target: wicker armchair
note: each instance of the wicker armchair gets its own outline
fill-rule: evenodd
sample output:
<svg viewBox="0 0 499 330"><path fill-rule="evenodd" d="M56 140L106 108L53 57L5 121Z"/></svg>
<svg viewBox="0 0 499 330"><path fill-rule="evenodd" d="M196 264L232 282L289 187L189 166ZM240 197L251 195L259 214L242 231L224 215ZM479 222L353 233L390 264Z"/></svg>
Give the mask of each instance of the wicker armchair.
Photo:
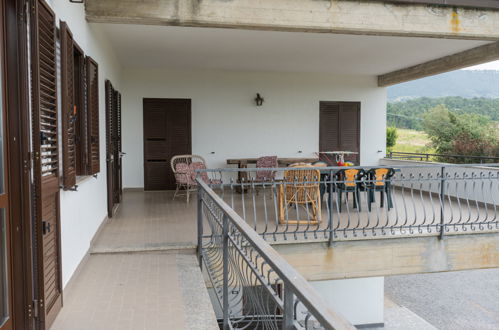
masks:
<svg viewBox="0 0 499 330"><path fill-rule="evenodd" d="M173 197L174 200L178 196L185 196L188 204L190 197L190 193L197 190L196 173L195 171L201 169L206 169L206 163L203 157L196 155L176 155L171 160L171 167L176 179L176 190ZM201 177L207 184L210 181L206 172L201 172Z"/></svg>
<svg viewBox="0 0 499 330"><path fill-rule="evenodd" d="M320 176L320 171L314 168L310 165L297 165L294 167L311 167L311 169L288 170L284 171L283 184L279 185L279 192L278 196L279 202L279 224L301 224L305 225L312 224L318 224L321 220ZM307 219L297 219L293 220L287 219L288 209L291 206L304 208L303 212L307 215Z"/></svg>

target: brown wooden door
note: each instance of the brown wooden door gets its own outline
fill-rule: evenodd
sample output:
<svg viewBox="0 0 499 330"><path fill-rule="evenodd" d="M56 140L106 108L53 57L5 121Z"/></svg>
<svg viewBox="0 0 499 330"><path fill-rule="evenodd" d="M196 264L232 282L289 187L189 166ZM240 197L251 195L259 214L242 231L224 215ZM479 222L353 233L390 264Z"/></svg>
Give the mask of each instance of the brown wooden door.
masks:
<svg viewBox="0 0 499 330"><path fill-rule="evenodd" d="M117 154L117 164L116 168L117 176L117 193L118 197L117 198L119 204L122 200L123 191L122 168L122 159L126 153L123 152L122 147L122 123L121 100L121 93L116 92L117 107L116 111L117 123L116 131L117 130L116 136Z"/></svg>
<svg viewBox="0 0 499 330"><path fill-rule="evenodd" d="M35 246L38 295L41 327L48 329L62 306L61 258L60 253L60 226L59 181L58 120L57 95L56 37L55 15L47 4L42 0L34 0L32 4L33 19L31 26L31 62L32 86L31 90L32 100L32 144L33 152L34 220Z"/></svg>
<svg viewBox="0 0 499 330"><path fill-rule="evenodd" d="M145 190L170 190L175 189L175 179L170 166L170 161L173 156L181 154L191 154L191 99L149 99L145 98L143 101L143 120L144 142L144 178Z"/></svg>
<svg viewBox="0 0 499 330"><path fill-rule="evenodd" d="M360 102L340 102L320 101L320 107L319 142L319 151L352 151L360 153L360 111L361 107ZM360 156L358 155L346 156L344 160L353 161L356 165L360 164Z"/></svg>
<svg viewBox="0 0 499 330"><path fill-rule="evenodd" d="M3 67L4 59L3 20L0 26L0 106L0 330L13 330L13 293L12 278L13 270L12 263L11 244L10 215L8 205L9 199L7 181L7 164L6 125L6 103L4 97L6 94L5 88L6 84L4 77L4 69ZM3 17L3 1L0 1L0 17Z"/></svg>
<svg viewBox="0 0 499 330"><path fill-rule="evenodd" d="M113 138L113 123L114 91L113 87L110 81L106 80L105 84L105 88L106 110L105 119L106 117L106 164L107 186L107 200L108 216L110 219L113 215L114 203L114 191L115 177L114 172L115 156Z"/></svg>
<svg viewBox="0 0 499 330"><path fill-rule="evenodd" d="M113 153L115 161L114 163L113 190L113 200L115 204L119 204L121 202L122 188L121 184L122 160L123 155L121 149L121 96L119 92L113 89L113 109L112 114L113 128L112 137L113 149Z"/></svg>
<svg viewBox="0 0 499 330"><path fill-rule="evenodd" d="M124 154L121 147L121 94L113 88L112 83L107 79L105 88L106 92L106 155L107 191L108 213L108 217L112 217L115 205L120 204L122 197L122 158Z"/></svg>

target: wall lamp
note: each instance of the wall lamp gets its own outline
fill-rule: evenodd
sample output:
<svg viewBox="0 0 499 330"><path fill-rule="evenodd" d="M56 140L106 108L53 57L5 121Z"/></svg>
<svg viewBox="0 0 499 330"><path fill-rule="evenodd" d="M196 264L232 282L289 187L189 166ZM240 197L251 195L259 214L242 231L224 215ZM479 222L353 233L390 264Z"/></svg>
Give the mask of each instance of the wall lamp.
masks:
<svg viewBox="0 0 499 330"><path fill-rule="evenodd" d="M264 101L264 98L261 97L259 93L257 93L257 95L255 99L254 99L257 106L262 106Z"/></svg>

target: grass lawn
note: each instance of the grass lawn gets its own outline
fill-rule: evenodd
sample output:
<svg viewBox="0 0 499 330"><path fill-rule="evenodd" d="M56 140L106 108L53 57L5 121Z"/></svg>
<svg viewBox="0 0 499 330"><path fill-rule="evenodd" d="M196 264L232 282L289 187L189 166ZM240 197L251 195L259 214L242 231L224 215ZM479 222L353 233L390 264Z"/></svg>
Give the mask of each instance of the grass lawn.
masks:
<svg viewBox="0 0 499 330"><path fill-rule="evenodd" d="M434 151L433 149L427 146L430 142L430 141L426 133L422 131L413 130L409 129L401 129L397 129L398 135L397 143L393 149L393 151L402 152L427 153L433 153Z"/></svg>

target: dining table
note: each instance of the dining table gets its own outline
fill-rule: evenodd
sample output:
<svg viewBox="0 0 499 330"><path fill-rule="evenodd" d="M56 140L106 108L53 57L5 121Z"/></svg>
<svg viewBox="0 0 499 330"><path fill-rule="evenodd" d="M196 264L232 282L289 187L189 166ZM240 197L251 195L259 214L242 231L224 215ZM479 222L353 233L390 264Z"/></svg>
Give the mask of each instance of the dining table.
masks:
<svg viewBox="0 0 499 330"><path fill-rule="evenodd" d="M299 163L312 163L320 160L316 157L311 158L303 157L285 157L283 158L278 158L277 160L279 167L288 167L292 164ZM256 165L258 158L236 158L232 159L226 159L227 165L237 165L239 169L244 169L248 167L248 165ZM242 182L247 181L248 177L248 172L243 170L238 172L238 182Z"/></svg>

